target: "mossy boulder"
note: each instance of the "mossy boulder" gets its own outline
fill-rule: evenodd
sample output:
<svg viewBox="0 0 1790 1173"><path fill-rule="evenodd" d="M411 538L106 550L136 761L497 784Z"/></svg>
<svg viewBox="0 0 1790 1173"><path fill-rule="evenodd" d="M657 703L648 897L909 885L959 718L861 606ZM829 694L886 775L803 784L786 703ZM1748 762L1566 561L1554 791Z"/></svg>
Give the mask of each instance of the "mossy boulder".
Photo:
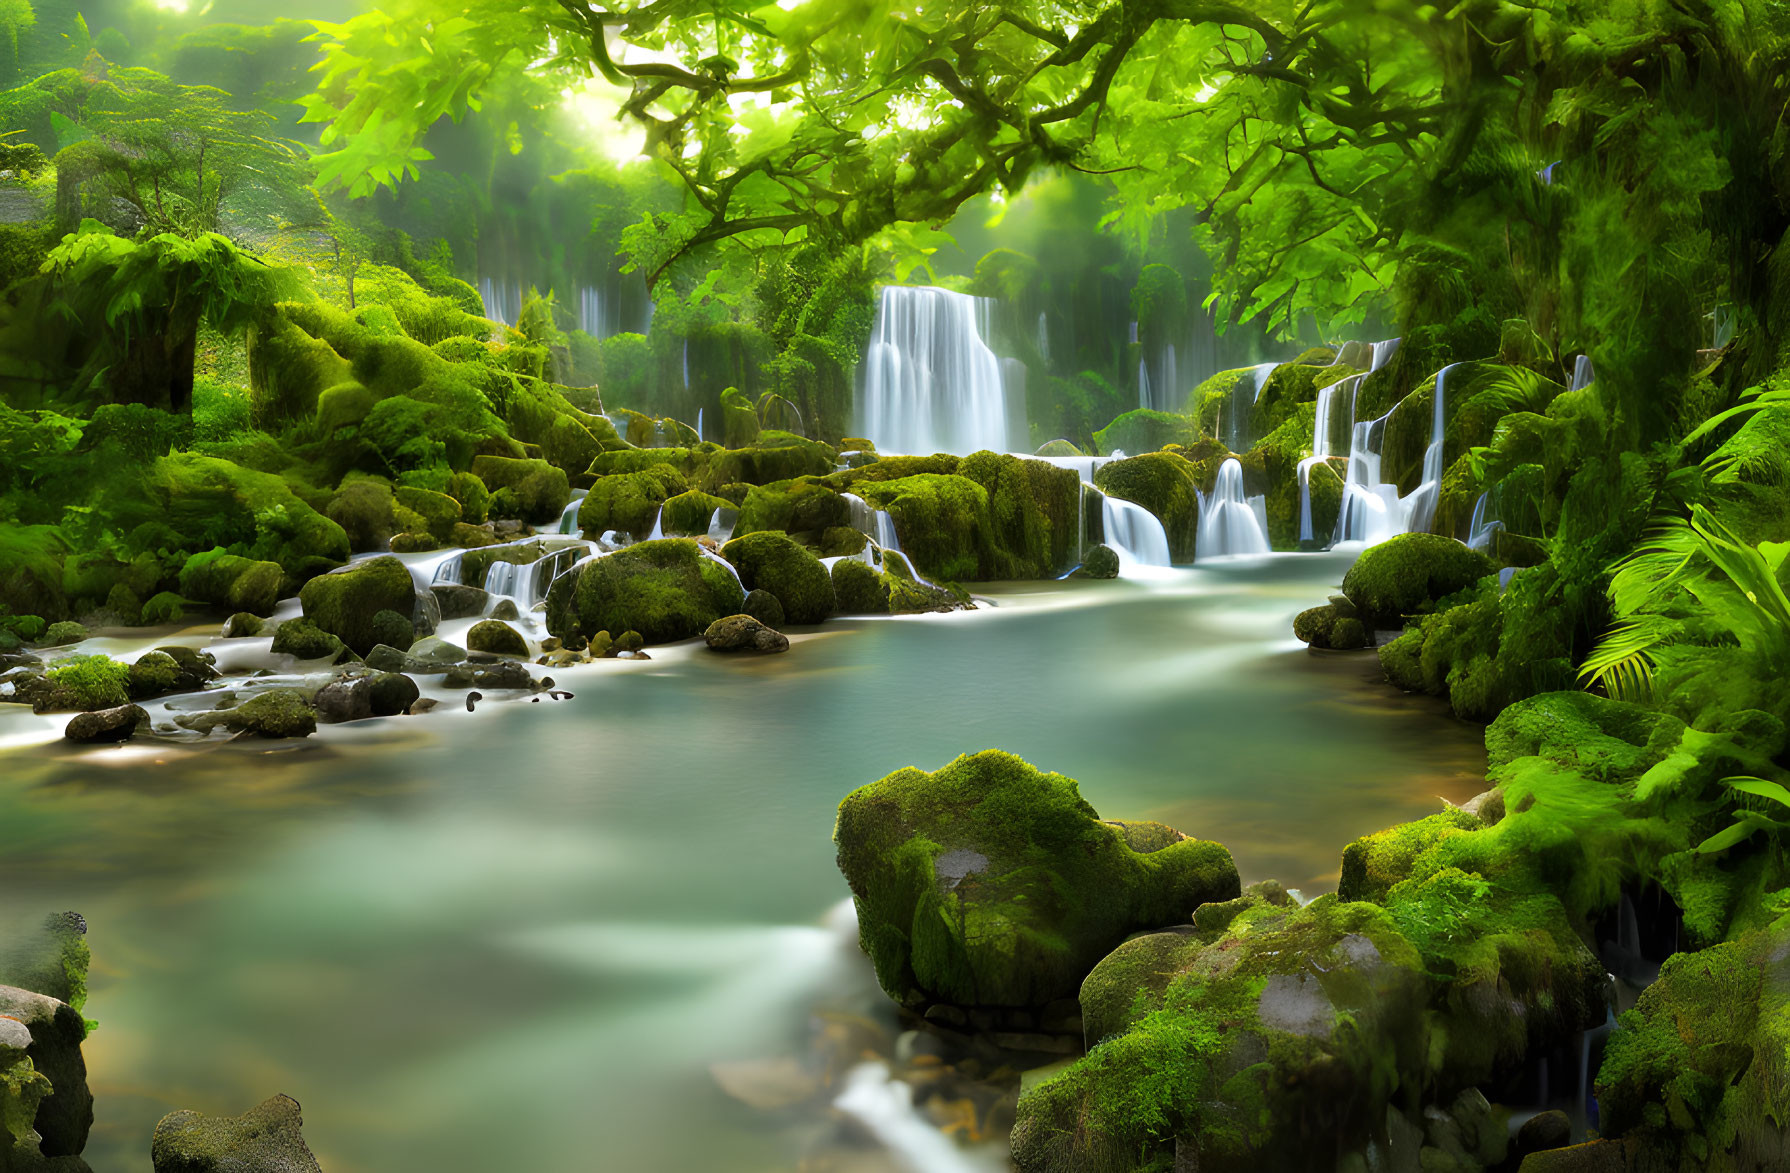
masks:
<svg viewBox="0 0 1790 1173"><path fill-rule="evenodd" d="M781 630L787 621L781 603L774 594L761 588L746 592L742 606L742 613L750 616L762 624L776 630Z"/></svg>
<svg viewBox="0 0 1790 1173"><path fill-rule="evenodd" d="M1450 537L1425 532L1400 535L1365 549L1343 579L1343 593L1355 605L1364 620L1381 626L1395 626L1407 617L1430 609L1436 602L1472 585L1496 569L1488 557Z"/></svg>
<svg viewBox="0 0 1790 1173"><path fill-rule="evenodd" d="M462 521L461 505L456 499L444 493L409 485L401 485L395 491L395 499L399 505L417 514L422 520L424 530L439 541L446 542L452 537L455 526Z"/></svg>
<svg viewBox="0 0 1790 1173"><path fill-rule="evenodd" d="M964 459L947 458L959 473L919 472L883 481L862 475L850 484L870 505L890 513L902 549L921 575L934 580L991 580L1053 578L1073 562L1079 527L1076 512L1080 499L1080 484L1074 472L1041 462L980 452ZM884 460L857 472L867 475L886 463L896 469L927 466L925 460Z"/></svg>
<svg viewBox="0 0 1790 1173"><path fill-rule="evenodd" d="M1199 432L1191 416L1139 408L1120 415L1105 428L1093 434L1097 451L1102 454L1124 453L1134 455L1158 451L1169 444L1189 445L1198 438Z"/></svg>
<svg viewBox="0 0 1790 1173"><path fill-rule="evenodd" d="M559 518L570 498L570 485L565 471L543 460L482 455L475 458L470 470L492 492L487 506L492 517L517 518L534 525L547 525Z"/></svg>
<svg viewBox="0 0 1790 1173"><path fill-rule="evenodd" d="M345 569L312 579L299 591L304 616L322 630L338 636L350 649L363 654L382 641L374 618L382 611L394 611L405 617L413 614L417 604L415 583L405 565L394 557L380 557L363 561Z"/></svg>
<svg viewBox="0 0 1790 1173"><path fill-rule="evenodd" d="M734 538L722 546L722 555L738 572L741 583L746 590L764 589L777 597L789 624L813 624L823 622L836 611L837 605L828 569L814 555L782 533L765 531Z"/></svg>
<svg viewBox="0 0 1790 1173"><path fill-rule="evenodd" d="M727 500L696 490L691 490L666 499L662 507L661 520L662 532L668 536L706 536L717 509L733 508Z"/></svg>
<svg viewBox="0 0 1790 1173"><path fill-rule="evenodd" d="M174 721L182 727L208 733L221 726L233 732L243 732L270 739L302 738L316 732L317 714L306 694L299 689L279 688L257 694L238 706L224 710L177 715Z"/></svg>
<svg viewBox="0 0 1790 1173"><path fill-rule="evenodd" d="M93 711L116 708L128 704L131 666L102 655L77 655L59 662L46 673L33 699L33 708L39 712L62 711Z"/></svg>
<svg viewBox="0 0 1790 1173"><path fill-rule="evenodd" d="M1305 610L1295 617L1293 627L1294 636L1316 649L1354 650L1372 646L1372 634L1361 621L1355 607L1345 596L1335 596L1331 602L1322 606Z"/></svg>
<svg viewBox="0 0 1790 1173"><path fill-rule="evenodd" d="M718 618L740 612L745 593L735 573L720 559L706 555L693 539L667 539L636 544L610 555L582 563L556 579L548 593L546 618L549 632L563 641L592 638L597 632L637 632L648 643L664 643L698 636Z"/></svg>
<svg viewBox="0 0 1790 1173"><path fill-rule="evenodd" d="M1091 548L1084 559L1081 572L1084 576L1097 579L1109 579L1118 578L1120 571L1120 562L1116 551L1111 547L1103 543Z"/></svg>
<svg viewBox="0 0 1790 1173"><path fill-rule="evenodd" d="M78 643L89 638L88 628L76 621L64 620L50 624L39 638L38 643L46 647L59 647Z"/></svg>
<svg viewBox="0 0 1790 1173"><path fill-rule="evenodd" d="M150 1144L154 1173L320 1173L320 1165L304 1141L299 1103L286 1096L277 1095L238 1117L207 1116L189 1109L170 1113L157 1124Z"/></svg>
<svg viewBox="0 0 1790 1173"><path fill-rule="evenodd" d="M298 617L283 622L275 629L270 649L274 654L289 655L301 660L334 659L340 656L344 648L343 641L306 618Z"/></svg>
<svg viewBox="0 0 1790 1173"><path fill-rule="evenodd" d="M163 695L175 690L183 675L180 665L167 653L155 651L145 653L130 665L127 687L132 699L144 699Z"/></svg>
<svg viewBox="0 0 1790 1173"><path fill-rule="evenodd" d="M224 531L254 535L238 552L252 559L275 562L295 578L316 573L348 558L349 542L344 529L300 499L281 476L240 466L222 458L179 452L157 459L146 480L150 501L158 510L159 520L187 540L187 548L205 548L216 544L205 537Z"/></svg>
<svg viewBox="0 0 1790 1173"><path fill-rule="evenodd" d="M720 394L723 428L723 443L730 449L743 448L755 442L759 438L760 426L757 411L748 396L738 388L728 387Z"/></svg>
<svg viewBox="0 0 1790 1173"><path fill-rule="evenodd" d="M704 631L704 641L710 649L723 652L748 651L762 653L779 653L789 650L788 638L746 614L739 614L718 619Z"/></svg>
<svg viewBox="0 0 1790 1173"><path fill-rule="evenodd" d="M757 485L769 484L802 476L823 476L833 471L837 460L837 452L826 444L783 431L765 430L750 444L738 448L712 452L707 462L703 487L710 488L736 482Z"/></svg>
<svg viewBox="0 0 1790 1173"><path fill-rule="evenodd" d="M850 506L843 496L825 485L807 481L792 481L751 487L740 507L733 534L739 536L762 531L781 531L793 533L823 533L828 529L850 525Z"/></svg>
<svg viewBox="0 0 1790 1173"><path fill-rule="evenodd" d="M416 631L411 618L394 610L383 610L374 614L371 637L374 646L385 645L401 651L408 649L415 640Z"/></svg>
<svg viewBox="0 0 1790 1173"><path fill-rule="evenodd" d="M1085 455L1074 443L1062 438L1058 438L1047 442L1039 447L1033 455L1042 457L1079 457Z"/></svg>
<svg viewBox="0 0 1790 1173"><path fill-rule="evenodd" d="M666 501L686 492L688 487L685 478L670 465L656 465L631 473L619 473L599 478L590 488L578 511L579 528L594 537L612 529L643 540L651 533Z"/></svg>
<svg viewBox="0 0 1790 1173"><path fill-rule="evenodd" d="M181 570L179 577L180 593L186 597L238 612L246 612L262 617L271 616L279 598L286 575L278 563L252 560L228 553L220 547L206 552L192 555Z"/></svg>
<svg viewBox="0 0 1790 1173"><path fill-rule="evenodd" d="M1196 552L1199 521L1199 498L1196 466L1179 454L1155 452L1112 461L1095 471L1094 483L1103 493L1135 503L1155 515L1162 523L1167 534L1171 557L1177 562L1192 562Z"/></svg>
<svg viewBox="0 0 1790 1173"><path fill-rule="evenodd" d="M845 614L889 614L889 588L883 575L866 563L848 558L843 558L832 566L831 579L838 610Z"/></svg>
<svg viewBox="0 0 1790 1173"><path fill-rule="evenodd" d="M526 657L528 653L528 641L514 628L500 620L488 619L475 624L467 633L466 644L470 651L501 655Z"/></svg>
<svg viewBox="0 0 1790 1173"><path fill-rule="evenodd" d="M1202 902L1234 899L1241 889L1229 853L1216 844L1187 839L1145 854L1133 849L1121 828L1101 821L1070 778L1039 771L1012 755L992 750L959 758L932 774L909 767L851 793L841 805L835 832L839 865L854 895L862 940L884 989L903 1002L943 1001L962 1006L1035 1006L1074 995L1088 971L1130 933L1186 920Z"/></svg>

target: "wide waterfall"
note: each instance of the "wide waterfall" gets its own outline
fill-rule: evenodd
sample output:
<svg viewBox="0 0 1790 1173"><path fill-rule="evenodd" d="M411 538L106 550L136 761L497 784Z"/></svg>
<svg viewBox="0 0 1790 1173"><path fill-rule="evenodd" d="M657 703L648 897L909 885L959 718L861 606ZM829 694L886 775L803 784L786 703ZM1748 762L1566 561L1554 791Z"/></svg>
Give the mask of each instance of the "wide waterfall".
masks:
<svg viewBox="0 0 1790 1173"><path fill-rule="evenodd" d="M1262 498L1245 498L1241 463L1233 458L1223 462L1217 475L1212 494L1203 500L1198 529L1196 561L1219 556L1265 554L1270 552L1265 523L1265 504Z"/></svg>
<svg viewBox="0 0 1790 1173"><path fill-rule="evenodd" d="M880 290L877 314L857 390L856 425L884 453L928 454L941 451L961 455L984 449L1002 452L1011 449L1003 365L984 340L988 301L935 287L883 286Z"/></svg>

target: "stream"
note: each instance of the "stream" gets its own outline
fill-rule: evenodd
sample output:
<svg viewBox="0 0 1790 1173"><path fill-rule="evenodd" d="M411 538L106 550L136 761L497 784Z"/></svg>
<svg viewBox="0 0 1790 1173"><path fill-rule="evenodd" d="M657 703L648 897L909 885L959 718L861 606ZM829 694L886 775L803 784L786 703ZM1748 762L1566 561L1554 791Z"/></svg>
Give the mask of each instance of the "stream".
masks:
<svg viewBox="0 0 1790 1173"><path fill-rule="evenodd" d="M831 1113L765 1113L724 1094L710 1065L789 1054L817 1029L816 1011L894 1029L855 940L829 837L836 805L849 790L908 764L933 770L958 754L995 746L1072 777L1103 816L1159 820L1231 848L1245 883L1272 876L1310 896L1335 887L1340 850L1351 838L1468 798L1483 787L1482 729L1382 683L1373 655L1310 653L1290 635L1291 616L1335 591L1350 554L1278 555L1174 570L1142 567L1121 581L991 585L975 612L893 619L845 619L794 634L787 656L728 659L690 643L553 673L574 696L332 726L304 743L133 744L106 750L17 745L0 756L0 919L31 921L63 908L86 915L95 959L87 1013L101 1024L85 1047L98 1118L86 1156L97 1170L147 1173L153 1123L175 1107L235 1115L277 1091L303 1104L306 1137L328 1173L485 1173L497 1169L665 1173L791 1170L842 1128L856 1128L866 1171L937 1166L940 1136L903 1113L905 1090L858 1066ZM32 739L30 714L0 716L0 745ZM1004 1168L992 1139L963 1168Z"/></svg>

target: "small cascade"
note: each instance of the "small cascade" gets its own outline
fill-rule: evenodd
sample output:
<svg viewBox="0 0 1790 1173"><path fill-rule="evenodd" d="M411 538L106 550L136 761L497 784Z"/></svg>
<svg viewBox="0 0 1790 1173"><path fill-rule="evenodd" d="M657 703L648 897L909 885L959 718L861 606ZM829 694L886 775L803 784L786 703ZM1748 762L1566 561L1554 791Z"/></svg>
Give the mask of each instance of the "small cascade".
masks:
<svg viewBox="0 0 1790 1173"><path fill-rule="evenodd" d="M1138 365L1138 408L1143 409L1149 409L1153 407L1147 365L1141 358Z"/></svg>
<svg viewBox="0 0 1790 1173"><path fill-rule="evenodd" d="M1199 522L1196 561L1231 555L1257 555L1270 553L1265 527L1265 503L1262 498L1249 499L1244 496L1243 470L1240 462L1233 458L1223 462L1217 475L1212 494L1203 500Z"/></svg>
<svg viewBox="0 0 1790 1173"><path fill-rule="evenodd" d="M579 328L594 339L605 339L617 331L611 329L612 306L606 305L601 287L587 285L580 288Z"/></svg>
<svg viewBox="0 0 1790 1173"><path fill-rule="evenodd" d="M1349 406L1349 428L1352 436L1354 426L1355 404L1362 383L1389 360L1398 347L1399 338L1373 342L1370 347L1360 343L1349 343L1345 349L1358 348L1354 353L1367 353L1369 368L1360 374L1347 377L1320 390L1317 395L1311 456L1301 461L1297 472L1301 495L1301 521L1300 542L1305 543L1317 541L1312 527L1309 476L1313 466L1335 454L1332 444L1338 418L1337 406L1346 401Z"/></svg>
<svg viewBox="0 0 1790 1173"><path fill-rule="evenodd" d="M1494 484L1492 488L1481 494L1476 503L1469 527L1467 544L1472 548L1485 550L1489 548L1497 533L1504 528L1499 509L1500 486Z"/></svg>
<svg viewBox="0 0 1790 1173"><path fill-rule="evenodd" d="M456 585L460 583L463 569L464 551L457 551L436 564L430 577L430 584L445 584Z"/></svg>
<svg viewBox="0 0 1790 1173"><path fill-rule="evenodd" d="M847 1074L842 1092L834 1099L834 1107L857 1123L887 1150L895 1165L907 1173L988 1173L1008 1167L1004 1154L989 1153L979 1155L966 1152L915 1107L910 1086L892 1077L887 1066L879 1061L860 1065Z"/></svg>
<svg viewBox="0 0 1790 1173"><path fill-rule="evenodd" d="M1179 394L1178 387L1177 358L1174 344L1165 344L1160 369L1161 374L1160 385L1156 394L1158 410L1173 411L1180 409L1175 397Z"/></svg>
<svg viewBox="0 0 1790 1173"><path fill-rule="evenodd" d="M1577 356L1571 381L1569 391L1579 391L1590 385L1595 380L1595 374L1592 362L1588 355L1582 354Z"/></svg>
<svg viewBox="0 0 1790 1173"><path fill-rule="evenodd" d="M1005 452L1009 447L1004 383L999 360L986 343L978 322L985 312L984 300L934 287L885 286L880 289L877 315L865 356L856 405L856 423L881 452L923 454L946 452L962 455L981 449Z"/></svg>
<svg viewBox="0 0 1790 1173"><path fill-rule="evenodd" d="M704 438L704 409L699 407L695 429L698 442L702 442Z"/></svg>
<svg viewBox="0 0 1790 1173"><path fill-rule="evenodd" d="M562 535L577 536L582 532L578 524L578 515L584 499L589 490L579 489L572 491L571 499L562 512L556 531Z"/></svg>
<svg viewBox="0 0 1790 1173"><path fill-rule="evenodd" d="M1445 412L1445 385L1448 372L1461 364L1452 364L1437 373L1432 409L1432 435L1425 454L1421 484L1408 496L1400 497L1396 485L1385 483L1381 476L1382 443L1390 412L1376 420L1354 422L1342 505L1338 522L1337 541L1357 541L1373 544L1402 533L1427 529L1432 522L1441 487Z"/></svg>
<svg viewBox="0 0 1790 1173"><path fill-rule="evenodd" d="M520 610L526 612L545 599L552 582L590 551L584 546L568 546L548 553L532 563L522 564L499 561L490 563L483 586L489 595L511 599Z"/></svg>
<svg viewBox="0 0 1790 1173"><path fill-rule="evenodd" d="M1045 311L1040 311L1037 318L1037 349L1040 357L1046 360L1050 359L1050 350L1047 319Z"/></svg>
<svg viewBox="0 0 1790 1173"><path fill-rule="evenodd" d="M1438 372L1433 393L1431 439L1425 451L1421 483L1408 500L1407 531L1428 531L1433 523L1442 485L1444 470L1445 389L1448 372L1461 364L1451 364Z"/></svg>
<svg viewBox="0 0 1790 1173"><path fill-rule="evenodd" d="M1166 532L1160 520L1150 511L1130 501L1107 494L1104 498L1102 515L1106 543L1118 554L1121 565L1170 566L1172 561Z"/></svg>
<svg viewBox="0 0 1790 1173"><path fill-rule="evenodd" d="M1226 447L1233 452L1246 452L1254 441L1249 426L1251 412L1277 364L1265 363L1252 368L1253 378L1239 379L1233 384L1230 396L1224 406Z"/></svg>
<svg viewBox="0 0 1790 1173"><path fill-rule="evenodd" d="M901 546L892 516L888 511L876 509L855 494L842 494L848 504L848 519L852 527L871 539L859 559L873 566L880 566L889 552L899 554L916 581L926 582L913 568Z"/></svg>
<svg viewBox="0 0 1790 1173"><path fill-rule="evenodd" d="M513 325L520 316L522 300L522 290L519 282L505 278L480 277L479 290L486 318L506 326Z"/></svg>
<svg viewBox="0 0 1790 1173"><path fill-rule="evenodd" d="M665 537L663 529L663 506L661 505L655 515L655 519L648 536L645 540L650 541L659 540Z"/></svg>
<svg viewBox="0 0 1790 1173"><path fill-rule="evenodd" d="M732 536L738 520L738 509L728 506L719 506L712 515L707 530L707 536L718 545L726 543Z"/></svg>

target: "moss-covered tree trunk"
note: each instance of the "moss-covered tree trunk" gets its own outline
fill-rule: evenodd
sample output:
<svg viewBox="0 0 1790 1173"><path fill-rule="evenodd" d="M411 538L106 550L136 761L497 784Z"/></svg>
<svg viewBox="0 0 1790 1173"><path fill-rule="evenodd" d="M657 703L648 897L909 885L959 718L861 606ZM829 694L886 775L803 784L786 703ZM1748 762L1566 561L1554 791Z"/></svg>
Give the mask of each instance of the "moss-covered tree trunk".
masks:
<svg viewBox="0 0 1790 1173"><path fill-rule="evenodd" d="M191 413L194 387L197 325L172 326L166 333L134 335L128 342L120 362L106 374L113 401L135 403L178 413Z"/></svg>

